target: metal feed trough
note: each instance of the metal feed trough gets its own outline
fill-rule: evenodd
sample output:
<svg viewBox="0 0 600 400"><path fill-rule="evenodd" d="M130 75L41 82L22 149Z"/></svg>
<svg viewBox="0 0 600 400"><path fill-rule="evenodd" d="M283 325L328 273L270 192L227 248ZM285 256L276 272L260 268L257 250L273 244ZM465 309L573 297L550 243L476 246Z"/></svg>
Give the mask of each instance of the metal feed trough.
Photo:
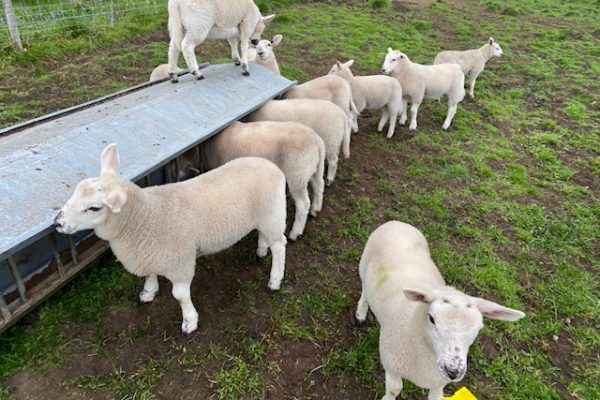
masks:
<svg viewBox="0 0 600 400"><path fill-rule="evenodd" d="M85 178L99 176L99 154L108 143L117 143L122 159L120 170L122 176L145 186L177 181L179 158L183 153L194 149L197 167L200 161L197 145L291 87L295 83L253 63L250 77L242 76L240 69L231 65L217 65L206 67L204 80L198 82L189 74L182 76L178 85L168 82L148 83L84 104L5 129L0 131L0 330L4 330L66 283L108 249L108 244L95 236L91 231L70 235L59 234L53 228L53 220L59 209L71 195L77 183Z"/></svg>

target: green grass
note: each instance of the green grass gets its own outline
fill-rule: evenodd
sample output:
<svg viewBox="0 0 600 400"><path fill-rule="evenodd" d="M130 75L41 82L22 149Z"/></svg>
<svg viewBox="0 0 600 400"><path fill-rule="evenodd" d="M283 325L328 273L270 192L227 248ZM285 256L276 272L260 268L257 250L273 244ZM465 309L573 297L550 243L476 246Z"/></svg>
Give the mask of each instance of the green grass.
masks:
<svg viewBox="0 0 600 400"><path fill-rule="evenodd" d="M465 99L447 133L440 130L445 113L445 102L426 101L421 108L417 133L398 126L392 141L375 132L378 111L362 123L359 137L353 137L352 158L341 162L335 184L326 191L324 213L308 223L306 235L289 247L286 275L281 291L268 297L261 293L267 280L268 262L256 262L238 246L227 252L233 263L257 269L225 290L231 290L230 301L223 304L201 292L193 301L209 315L195 336L184 338L177 333L179 310L168 294L149 307L168 307L169 315L156 316L143 307L136 311L146 316L127 329L110 331L110 314L135 308L141 283L112 261L91 269L40 308L30 322L19 324L0 337L0 381L26 369L37 377L49 369L61 371L83 351L96 361L115 360L109 369L64 380L62 384L85 397L107 392L109 398L156 398L169 374L182 375L203 391L199 396L223 399L277 397L318 398L360 393L356 398L381 398L385 379L378 359L378 327L371 316L371 324L359 329L348 327L359 293L357 266L364 244L372 230L388 219L400 219L419 227L430 241L432 256L450 285L525 311L528 317L514 324L489 321L470 351L469 370L464 382L478 397L510 399L600 399L600 274L599 249L600 111L596 105L600 84L600 46L597 23L600 11L595 1L446 0L420 10L393 4L382 13L370 3L349 5L282 1L257 2L261 9L279 14L265 34L283 33L283 43L276 50L282 72L287 77L303 81L327 72L336 59L355 59L355 74L377 74L387 47L402 49L416 62L429 63L440 49L475 48L492 35L504 48L503 58L491 60L475 85L476 100ZM1 61L14 78L0 82L1 122L33 117L49 110L32 92L57 80L66 86L58 108L146 80L147 72L166 58L163 15L139 27L122 26L111 32L39 42L25 55L6 54ZM133 367L119 358L119 349L146 345L149 339L160 353L144 355ZM226 62L227 45L207 45L198 49L204 58ZM299 378L291 373L287 352L308 358ZM80 66L55 68L55 62L88 51ZM402 399L424 398L426 392L407 382ZM11 397L8 388L0 388L0 400ZM153 40L137 42L140 34L155 35ZM211 266L212 257L205 257L200 264ZM215 286L225 285L214 272ZM33 66L33 74L17 73Z"/></svg>

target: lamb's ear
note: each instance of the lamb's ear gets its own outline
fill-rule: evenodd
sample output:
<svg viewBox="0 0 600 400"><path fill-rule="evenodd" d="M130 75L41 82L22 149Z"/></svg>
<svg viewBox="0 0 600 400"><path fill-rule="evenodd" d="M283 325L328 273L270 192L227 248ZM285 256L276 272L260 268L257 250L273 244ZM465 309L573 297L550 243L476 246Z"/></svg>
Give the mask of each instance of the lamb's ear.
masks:
<svg viewBox="0 0 600 400"><path fill-rule="evenodd" d="M109 191L104 199L104 203L107 205L111 212L115 213L119 213L125 204L127 200L127 195L125 191L121 189L114 189Z"/></svg>
<svg viewBox="0 0 600 400"><path fill-rule="evenodd" d="M433 292L428 290L423 289L403 288L403 292L406 298L412 301L418 301L426 303L430 303L434 301L438 296Z"/></svg>
<svg viewBox="0 0 600 400"><path fill-rule="evenodd" d="M491 36L488 41L488 43L490 46L494 44L494 40Z"/></svg>
<svg viewBox="0 0 600 400"><path fill-rule="evenodd" d="M388 53L392 53L393 51L394 50L390 47L388 47L387 51Z"/></svg>
<svg viewBox="0 0 600 400"><path fill-rule="evenodd" d="M105 148L101 154L101 173L117 173L119 164L119 156L117 146L114 142Z"/></svg>
<svg viewBox="0 0 600 400"><path fill-rule="evenodd" d="M509 321L515 321L521 319L526 315L524 313L518 310L513 309L502 306L494 302L480 298L474 298L475 304L477 308L482 314L485 317L493 319Z"/></svg>
<svg viewBox="0 0 600 400"><path fill-rule="evenodd" d="M353 65L354 61L352 58L351 60L347 61L344 65L349 68Z"/></svg>
<svg viewBox="0 0 600 400"><path fill-rule="evenodd" d="M342 63L338 60L336 60L336 65L339 71L340 70L342 69Z"/></svg>
<svg viewBox="0 0 600 400"><path fill-rule="evenodd" d="M261 18L263 23L265 24L271 21L276 15L277 14L271 14L273 15L266 16L262 16Z"/></svg>
<svg viewBox="0 0 600 400"><path fill-rule="evenodd" d="M280 44L282 40L282 36L280 33L273 38L271 42L273 47L274 47Z"/></svg>

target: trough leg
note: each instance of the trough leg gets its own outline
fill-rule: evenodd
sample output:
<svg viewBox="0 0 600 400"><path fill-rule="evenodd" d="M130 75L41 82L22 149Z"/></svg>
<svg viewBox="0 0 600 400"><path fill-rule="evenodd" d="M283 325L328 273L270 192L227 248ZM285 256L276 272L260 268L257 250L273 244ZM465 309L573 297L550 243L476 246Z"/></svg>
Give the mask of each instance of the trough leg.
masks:
<svg viewBox="0 0 600 400"><path fill-rule="evenodd" d="M158 279L156 274L151 274L146 277L143 290L139 294L140 301L143 303L152 302L159 289Z"/></svg>
<svg viewBox="0 0 600 400"><path fill-rule="evenodd" d="M172 293L173 297L179 302L182 310L183 320L181 327L183 333L188 334L197 329L198 323L198 314L191 301L190 290L191 281L187 282L173 282Z"/></svg>

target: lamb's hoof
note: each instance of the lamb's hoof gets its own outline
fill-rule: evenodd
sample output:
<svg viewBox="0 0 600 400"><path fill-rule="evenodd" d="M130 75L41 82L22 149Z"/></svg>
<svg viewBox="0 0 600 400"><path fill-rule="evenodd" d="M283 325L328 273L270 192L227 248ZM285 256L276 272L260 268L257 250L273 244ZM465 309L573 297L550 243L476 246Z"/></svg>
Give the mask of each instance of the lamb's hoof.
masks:
<svg viewBox="0 0 600 400"><path fill-rule="evenodd" d="M256 252L256 253L258 257L262 258L266 256L268 252L268 248L262 249L263 248L258 248Z"/></svg>
<svg viewBox="0 0 600 400"><path fill-rule="evenodd" d="M414 131L416 131L417 128L416 125L412 126L413 125L409 126L409 130Z"/></svg>
<svg viewBox="0 0 600 400"><path fill-rule="evenodd" d="M449 127L449 124L447 125L444 124L442 127L442 129L447 131Z"/></svg>
<svg viewBox="0 0 600 400"><path fill-rule="evenodd" d="M247 76L249 76L249 74L250 76L249 71L242 71L242 75Z"/></svg>
<svg viewBox="0 0 600 400"><path fill-rule="evenodd" d="M198 326L198 317L196 316L195 318L188 320L184 318L181 328L183 333L185 334L189 334L196 330Z"/></svg>
<svg viewBox="0 0 600 400"><path fill-rule="evenodd" d="M272 294L279 291L280 290L281 282L275 283L269 282L268 286L267 287L267 292L271 294Z"/></svg>
<svg viewBox="0 0 600 400"><path fill-rule="evenodd" d="M139 295L139 298L142 303L147 303L152 302L155 297L156 293L157 292L151 292L144 290L142 290Z"/></svg>
<svg viewBox="0 0 600 400"><path fill-rule="evenodd" d="M392 138L394 134L393 133L391 134L386 135L386 137L387 139L391 139Z"/></svg>
<svg viewBox="0 0 600 400"><path fill-rule="evenodd" d="M325 182L326 187L331 187L331 186L333 183L334 182L333 179L327 179Z"/></svg>
<svg viewBox="0 0 600 400"><path fill-rule="evenodd" d="M363 325L365 323L366 319L359 319L359 318L355 316L352 320L353 320L353 324L355 327L359 327Z"/></svg>
<svg viewBox="0 0 600 400"><path fill-rule="evenodd" d="M311 210L309 213L310 216L314 218L316 218L318 213L320 210L319 211L315 210Z"/></svg>
<svg viewBox="0 0 600 400"><path fill-rule="evenodd" d="M169 78L172 83L177 83L178 81L178 75L175 73L169 73Z"/></svg>
<svg viewBox="0 0 600 400"><path fill-rule="evenodd" d="M238 60L233 60L233 64L236 66L240 66L241 64L242 63Z"/></svg>
<svg viewBox="0 0 600 400"><path fill-rule="evenodd" d="M295 241L302 235L300 234L294 233L290 233L289 238L291 241Z"/></svg>

